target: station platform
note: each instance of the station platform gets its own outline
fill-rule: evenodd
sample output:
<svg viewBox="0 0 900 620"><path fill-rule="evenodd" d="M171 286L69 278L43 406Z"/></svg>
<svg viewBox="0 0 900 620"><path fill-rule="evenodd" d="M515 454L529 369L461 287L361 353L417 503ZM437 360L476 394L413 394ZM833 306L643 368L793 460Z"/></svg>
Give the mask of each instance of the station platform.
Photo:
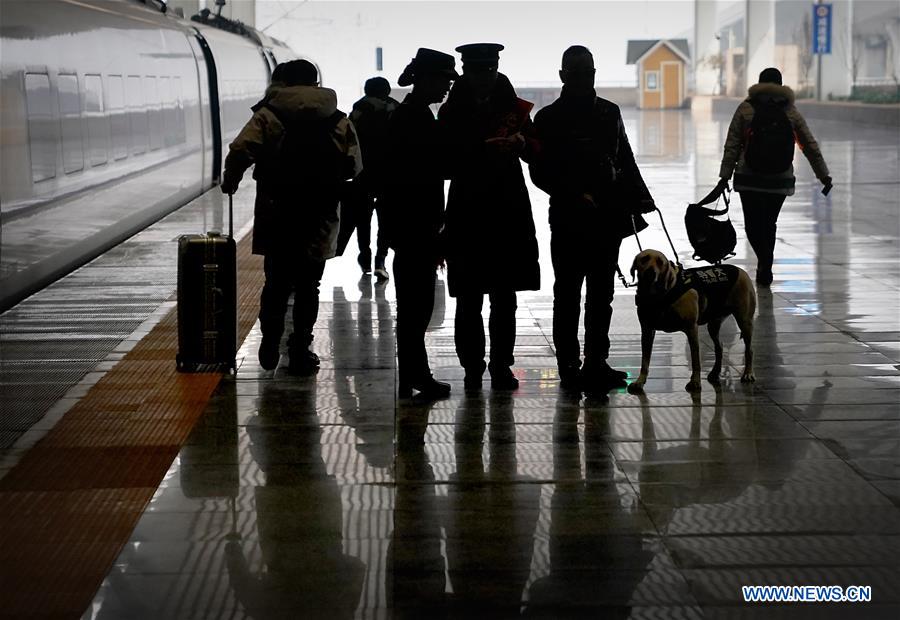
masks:
<svg viewBox="0 0 900 620"><path fill-rule="evenodd" d="M262 371L256 358L262 261L249 253L254 187L247 178L235 198L235 228L239 242L239 347L237 375L176 373L176 236L227 226L222 195L215 189L0 316L0 550L1 614L16 617L126 618L719 617L897 618L900 611L900 168L896 132L829 121L810 121L836 182L826 198L798 151L796 192L781 211L772 288L759 288L754 340L756 384L740 384L744 348L732 319L721 328L727 371L721 387L705 383L699 396L685 392L691 358L683 334L658 334L644 396L615 391L606 399L581 399L560 390L552 342L552 281L546 196L529 185L541 253L542 289L518 295L516 362L519 390L465 394L453 344L454 302L439 279L427 344L435 376L452 384L451 398L432 402L397 398L393 283L359 275L354 244L326 266L313 347L323 364L315 377L290 377L285 354L275 371ZM729 118L681 111L624 111L627 132L683 262L694 267L682 220L684 207L713 187ZM871 585L871 603L745 604L741 587L753 585ZM610 363L635 377L640 364L640 334L632 290L616 285ZM735 264L754 274L755 263L744 235L738 194L730 211L739 235ZM672 254L654 213L640 244ZM638 246L632 238L623 243L619 263L626 273ZM712 344L702 329L703 377L713 362Z"/></svg>

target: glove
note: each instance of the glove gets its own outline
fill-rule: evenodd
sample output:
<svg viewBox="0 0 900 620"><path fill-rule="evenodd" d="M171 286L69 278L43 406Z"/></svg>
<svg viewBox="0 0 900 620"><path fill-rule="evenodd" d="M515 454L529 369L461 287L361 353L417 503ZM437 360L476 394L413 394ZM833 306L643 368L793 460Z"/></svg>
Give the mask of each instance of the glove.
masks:
<svg viewBox="0 0 900 620"><path fill-rule="evenodd" d="M232 195L237 191L241 178L241 177L231 173L226 169L223 175L223 178L220 187L224 194Z"/></svg>
<svg viewBox="0 0 900 620"><path fill-rule="evenodd" d="M832 180L830 176L821 179L823 186L822 190L822 194L827 196L833 187Z"/></svg>

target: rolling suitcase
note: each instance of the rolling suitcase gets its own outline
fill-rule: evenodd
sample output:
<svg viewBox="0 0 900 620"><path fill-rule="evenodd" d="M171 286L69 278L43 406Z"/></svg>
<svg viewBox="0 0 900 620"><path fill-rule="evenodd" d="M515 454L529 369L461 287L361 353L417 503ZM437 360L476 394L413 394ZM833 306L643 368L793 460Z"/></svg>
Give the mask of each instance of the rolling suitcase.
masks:
<svg viewBox="0 0 900 620"><path fill-rule="evenodd" d="M237 287L236 244L233 237L233 217L232 196L229 194L229 236L216 232L210 232L204 235L182 235L178 241L178 282L177 287L178 351L176 362L178 371L191 372L205 365L223 366L232 371L236 370L237 312Z"/></svg>

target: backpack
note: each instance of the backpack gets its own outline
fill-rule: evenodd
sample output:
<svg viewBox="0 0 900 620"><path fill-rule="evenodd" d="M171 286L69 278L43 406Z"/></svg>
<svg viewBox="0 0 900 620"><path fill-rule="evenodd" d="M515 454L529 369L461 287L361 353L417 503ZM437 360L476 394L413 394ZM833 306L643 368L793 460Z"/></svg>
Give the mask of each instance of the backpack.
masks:
<svg viewBox="0 0 900 620"><path fill-rule="evenodd" d="M274 114L284 128L284 133L278 148L267 161L263 162L265 170L264 178L277 194L295 195L305 186L329 187L335 186L352 175L352 163L348 155L341 150L333 136L334 130L340 120L345 117L344 112L336 111L329 117L302 120L290 119L283 112L266 103L264 107Z"/></svg>
<svg viewBox="0 0 900 620"><path fill-rule="evenodd" d="M713 263L718 263L734 255L734 250L736 246L736 232L730 219L715 219L728 214L730 203L727 193L723 193L726 208L719 210L709 209L704 206L716 199L712 193L698 203L694 204L689 204L685 216L685 225L691 245L694 249L693 259Z"/></svg>
<svg viewBox="0 0 900 620"><path fill-rule="evenodd" d="M792 164L794 153L794 132L783 103L770 102L764 103L751 103L754 113L748 132L744 156L745 162L752 171L760 173L781 173L787 171Z"/></svg>

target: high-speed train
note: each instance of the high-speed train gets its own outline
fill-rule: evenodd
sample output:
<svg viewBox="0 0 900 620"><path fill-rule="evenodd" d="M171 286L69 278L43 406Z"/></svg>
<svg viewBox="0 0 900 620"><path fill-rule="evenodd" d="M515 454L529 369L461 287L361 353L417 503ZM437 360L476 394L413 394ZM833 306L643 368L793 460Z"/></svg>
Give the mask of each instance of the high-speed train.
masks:
<svg viewBox="0 0 900 620"><path fill-rule="evenodd" d="M252 29L208 14L189 21L163 11L164 3L134 0L1 0L0 5L0 287L0 312L219 183L224 149L250 116L249 107L263 95L276 64L297 57L286 45Z"/></svg>

